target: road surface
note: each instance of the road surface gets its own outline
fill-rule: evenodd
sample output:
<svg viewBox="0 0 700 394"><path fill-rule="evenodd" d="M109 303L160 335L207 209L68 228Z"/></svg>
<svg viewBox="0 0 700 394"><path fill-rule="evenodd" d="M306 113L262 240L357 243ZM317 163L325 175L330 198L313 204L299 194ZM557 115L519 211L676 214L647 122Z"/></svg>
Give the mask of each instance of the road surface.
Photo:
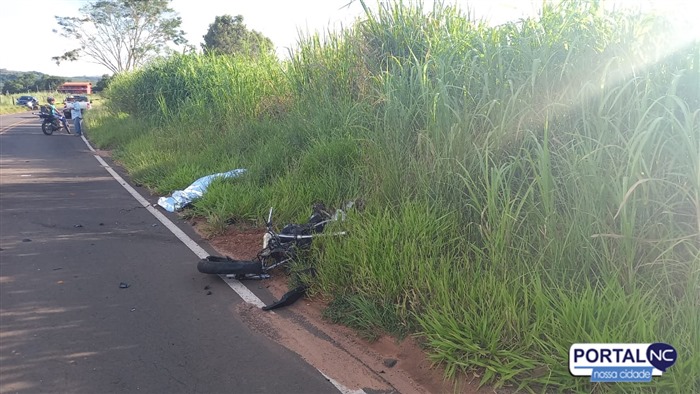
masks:
<svg viewBox="0 0 700 394"><path fill-rule="evenodd" d="M248 328L235 313L236 303L243 302L218 278L196 272L197 257L128 193L98 162L82 139L62 132L49 137L42 134L38 117L26 113L0 117L0 308L0 393L330 393L338 391L322 374L290 351ZM185 223L169 213L168 217L206 249L215 254Z"/></svg>

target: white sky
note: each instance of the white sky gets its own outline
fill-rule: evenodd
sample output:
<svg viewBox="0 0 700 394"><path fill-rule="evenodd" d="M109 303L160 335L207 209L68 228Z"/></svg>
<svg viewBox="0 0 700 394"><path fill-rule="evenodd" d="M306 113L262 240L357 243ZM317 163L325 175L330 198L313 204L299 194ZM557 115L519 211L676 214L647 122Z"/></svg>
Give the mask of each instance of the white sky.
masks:
<svg viewBox="0 0 700 394"><path fill-rule="evenodd" d="M349 24L363 12L359 1L354 1L349 7L345 7L351 0L172 0L171 6L182 18L182 28L191 44L199 47L209 26L218 15L243 15L247 27L258 31L272 40L281 56L287 53L286 48L294 47L299 37L299 31L323 31L327 29ZM92 63L87 59L56 65L50 58L75 48L70 41L51 31L57 27L54 16L77 16L78 10L88 0L37 0L25 1L3 0L0 10L0 67L15 71L37 71L48 74L62 76L102 75L109 72L105 67ZM484 19L496 24L534 14L542 0L444 0L450 4L457 3L464 11L468 6L476 18ZM651 4L669 10L681 11L686 15L700 15L700 0L606 0L611 3ZM377 0L366 0L367 5L375 5Z"/></svg>

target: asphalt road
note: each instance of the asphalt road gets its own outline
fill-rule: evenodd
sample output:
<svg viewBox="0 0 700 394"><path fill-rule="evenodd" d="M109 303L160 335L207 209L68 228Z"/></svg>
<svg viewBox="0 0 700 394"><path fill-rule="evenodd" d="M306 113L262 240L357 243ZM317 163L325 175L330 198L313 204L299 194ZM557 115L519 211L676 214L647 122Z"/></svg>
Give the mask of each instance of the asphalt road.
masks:
<svg viewBox="0 0 700 394"><path fill-rule="evenodd" d="M81 138L63 133L43 136L38 118L28 114L0 116L0 311L0 393L326 393L338 391L319 372L291 352L251 330L235 314L235 304L242 301L220 279L196 271L197 257L162 225L101 167ZM199 240L188 225L167 214L177 224L210 253L214 251Z"/></svg>

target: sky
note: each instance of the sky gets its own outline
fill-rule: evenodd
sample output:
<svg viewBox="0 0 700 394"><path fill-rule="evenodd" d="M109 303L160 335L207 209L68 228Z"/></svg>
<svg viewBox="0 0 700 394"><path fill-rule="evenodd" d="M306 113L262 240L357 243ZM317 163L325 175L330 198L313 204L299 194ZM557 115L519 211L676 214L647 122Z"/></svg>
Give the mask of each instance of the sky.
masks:
<svg viewBox="0 0 700 394"><path fill-rule="evenodd" d="M242 15L248 28L258 31L272 40L280 57L285 56L289 48L293 48L298 41L300 33L323 31L351 24L363 11L359 1L343 0L171 0L171 6L182 18L182 28L190 44L199 47L209 26L218 15ZM56 65L50 58L76 47L70 40L51 31L57 28L55 16L77 16L79 8L88 0L33 0L29 2L4 0L0 8L0 68L16 71L37 71L47 74L67 77L88 75L95 76L109 73L108 69L87 59ZM470 9L473 17L497 24L537 14L541 0L443 0L450 5L455 3L464 10ZM632 4L687 15L700 15L700 0L606 0L609 4L618 3L628 6ZM366 0L367 5L375 5L377 0Z"/></svg>

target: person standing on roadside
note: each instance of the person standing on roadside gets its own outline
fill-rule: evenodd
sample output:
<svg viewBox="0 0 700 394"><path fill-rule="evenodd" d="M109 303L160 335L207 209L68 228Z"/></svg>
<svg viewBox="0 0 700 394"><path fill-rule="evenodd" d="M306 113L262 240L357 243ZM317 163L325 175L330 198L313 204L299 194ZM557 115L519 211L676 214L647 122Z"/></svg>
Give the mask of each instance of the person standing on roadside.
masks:
<svg viewBox="0 0 700 394"><path fill-rule="evenodd" d="M71 106L70 111L71 109L71 118L73 119L73 123L76 136L82 136L82 110L81 103L75 99L73 102L69 104Z"/></svg>

